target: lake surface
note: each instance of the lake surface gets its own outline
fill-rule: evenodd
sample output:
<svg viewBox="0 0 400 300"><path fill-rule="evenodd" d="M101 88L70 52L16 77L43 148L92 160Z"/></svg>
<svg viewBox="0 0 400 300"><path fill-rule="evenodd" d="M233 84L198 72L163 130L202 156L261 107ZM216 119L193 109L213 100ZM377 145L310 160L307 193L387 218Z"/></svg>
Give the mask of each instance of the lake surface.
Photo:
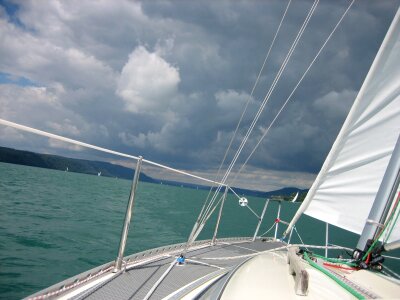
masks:
<svg viewBox="0 0 400 300"><path fill-rule="evenodd" d="M0 163L0 299L17 299L22 298L65 279L112 260L116 258L131 182L124 180ZM164 245L186 241L203 203L207 195L207 191L153 184L140 182L135 203L125 255ZM230 194L225 204L218 237L241 236L252 236L258 219L246 208L239 207L236 197ZM304 215L296 227L305 243L323 245L325 238L325 224ZM356 235L331 226L330 241L336 244L354 247L357 241ZM275 221L278 203L270 203L260 233L266 231ZM298 203L284 203L282 210L281 219L287 221L293 216L299 205ZM199 239L210 239L214 229L216 216L212 216ZM259 215L266 199L248 197L250 205ZM400 267L398 263L388 265L398 271ZM299 242L298 236L293 235L293 242ZM284 228L280 226L280 235Z"/></svg>

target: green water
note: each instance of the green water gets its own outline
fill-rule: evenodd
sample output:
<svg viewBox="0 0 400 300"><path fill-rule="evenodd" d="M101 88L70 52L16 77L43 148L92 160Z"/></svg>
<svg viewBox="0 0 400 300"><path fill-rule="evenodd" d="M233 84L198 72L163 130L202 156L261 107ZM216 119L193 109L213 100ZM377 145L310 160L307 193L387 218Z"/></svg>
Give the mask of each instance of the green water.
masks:
<svg viewBox="0 0 400 300"><path fill-rule="evenodd" d="M0 299L19 299L74 275L115 259L118 248L120 235L130 188L130 181L0 163ZM138 189L127 246L126 255L167 244L184 242L189 234L206 196L206 191L144 183L140 182ZM229 195L225 205L219 231L219 237L238 236L252 236L257 222L255 216L246 208L239 207L236 197ZM299 232L305 243L323 244L325 236L325 224L305 216L298 223ZM334 227L330 233L330 239L337 244L353 247L357 236ZM277 209L277 203L270 203L260 232L264 232L275 220ZM282 211L282 220L289 220L300 204L284 203ZM210 219L199 239L211 238L214 229L215 217ZM250 206L259 213L265 203L265 199L248 197ZM294 237L294 242L298 242L298 238Z"/></svg>

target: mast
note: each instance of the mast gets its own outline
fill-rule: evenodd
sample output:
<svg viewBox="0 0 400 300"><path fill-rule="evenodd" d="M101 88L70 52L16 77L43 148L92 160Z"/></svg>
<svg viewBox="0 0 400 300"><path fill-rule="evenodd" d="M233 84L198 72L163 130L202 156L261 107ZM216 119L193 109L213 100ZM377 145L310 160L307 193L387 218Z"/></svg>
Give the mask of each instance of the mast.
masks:
<svg viewBox="0 0 400 300"><path fill-rule="evenodd" d="M367 249L369 244L369 240L376 239L379 228L383 226L388 214L399 185L400 179L400 134L399 136L387 168L369 214L355 251L355 256L359 256L360 252L365 252Z"/></svg>

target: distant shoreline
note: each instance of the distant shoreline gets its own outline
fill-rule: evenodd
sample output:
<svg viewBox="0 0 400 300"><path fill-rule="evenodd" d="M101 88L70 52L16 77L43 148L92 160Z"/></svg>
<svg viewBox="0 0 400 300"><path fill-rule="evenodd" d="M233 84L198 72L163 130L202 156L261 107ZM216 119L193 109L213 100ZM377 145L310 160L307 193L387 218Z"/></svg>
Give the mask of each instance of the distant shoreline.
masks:
<svg viewBox="0 0 400 300"><path fill-rule="evenodd" d="M0 162L57 170L62 171L117 178L132 180L135 170L107 162L78 159L54 155L37 153L33 152L4 147L0 147ZM302 201L308 191L307 189L300 189L292 187L287 187L276 191L264 192L239 188L235 188L236 193L248 196L253 196L265 198L271 198L278 200L290 201L297 192L299 193L298 202ZM140 181L158 184L164 184L172 186L178 186L195 189L208 190L210 186L199 185L174 181L162 180L150 177L142 172L140 175Z"/></svg>

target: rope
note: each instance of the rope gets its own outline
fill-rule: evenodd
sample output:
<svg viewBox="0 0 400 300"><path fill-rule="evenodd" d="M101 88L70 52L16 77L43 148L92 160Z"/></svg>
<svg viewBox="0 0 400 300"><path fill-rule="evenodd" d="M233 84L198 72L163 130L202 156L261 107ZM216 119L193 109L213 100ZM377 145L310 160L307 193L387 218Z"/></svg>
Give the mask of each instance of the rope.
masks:
<svg viewBox="0 0 400 300"><path fill-rule="evenodd" d="M390 215L389 217L386 221L383 227L377 237L371 245L367 251L364 255L362 259L364 262L365 260L375 247L381 237L386 230L389 226L390 225L395 212L397 209L399 205L400 197L400 193L399 193ZM396 221L399 215L399 213L398 211L396 218ZM393 228L394 226L396 224L393 224Z"/></svg>
<svg viewBox="0 0 400 300"><path fill-rule="evenodd" d="M354 267L358 266L358 265L353 259L347 260L349 259L330 258L325 257L320 255L314 254L313 255L313 256L321 259L328 262L334 263L338 263L343 264Z"/></svg>
<svg viewBox="0 0 400 300"><path fill-rule="evenodd" d="M280 247L255 253L248 254L236 256L226 257L194 257L195 259L212 260L231 260L235 259L244 258L255 256L261 254L267 253L280 250L286 249L289 246L284 246Z"/></svg>
<svg viewBox="0 0 400 300"><path fill-rule="evenodd" d="M275 221L272 225L267 231L260 235L261 237L265 235L271 231L274 227L275 225Z"/></svg>
<svg viewBox="0 0 400 300"><path fill-rule="evenodd" d="M309 248L314 249L326 249L324 248L333 249L343 249L343 247L329 246L328 247L324 246L309 245L301 244L293 244L291 245L287 245L280 247L263 251L257 252L259 253L254 253L236 256L224 257L218 257L220 258L214 257L191 257L196 259L211 260L229 260L249 257L257 255L271 252L285 249L293 247L303 247L307 249Z"/></svg>
<svg viewBox="0 0 400 300"><path fill-rule="evenodd" d="M97 150L99 151L116 155L137 160L139 159L139 157L130 155L123 153L96 146L91 144L86 143L54 134L33 128L2 119L0 119L0 124L24 131L32 133L54 139L58 140L72 144L88 148Z"/></svg>
<svg viewBox="0 0 400 300"><path fill-rule="evenodd" d="M260 78L275 42L290 5L292 0L289 0L285 10L278 27L275 33L274 37L268 50L264 60L252 89L248 100L243 111L235 129L234 133L226 150L222 161L215 177L216 182L218 178L223 165L226 159L227 155L231 148L233 142L236 136L241 123L246 112ZM215 185L211 186L208 194L199 216L200 217L211 194L212 190ZM199 217L198 220L199 222Z"/></svg>
<svg viewBox="0 0 400 300"><path fill-rule="evenodd" d="M246 112L249 104L251 100L255 89L258 83L265 66L268 59L273 46L277 37L290 5L292 0L289 0L284 13L282 17L273 39L267 53L252 89L248 100L243 111L235 129L234 133L226 150L222 161L215 177L216 182L218 178L223 165L230 150L233 142L236 136L241 123ZM201 210L196 223L199 223L200 219L208 201L211 194L212 190L216 185L212 185L207 196L203 206ZM191 238L189 237L188 241Z"/></svg>
<svg viewBox="0 0 400 300"><path fill-rule="evenodd" d="M222 182L225 183L229 175L241 152L256 124L270 97L275 88L275 87L287 65L307 25L310 19L314 12L319 0L315 0L306 18L301 27L284 60L276 76L275 77L273 82L267 93L248 130L245 136L242 141L240 146L235 155L227 171L223 178Z"/></svg>
<svg viewBox="0 0 400 300"><path fill-rule="evenodd" d="M307 16L302 25L283 62L268 92L263 101L246 134L242 141L240 146L230 164L221 182L224 185L233 168L242 150L255 126L271 95L275 88L293 53L309 21L315 10L319 0L315 0L307 15ZM208 210L210 210L213 203L214 203L217 196L222 186L218 186L206 210L206 215Z"/></svg>
<svg viewBox="0 0 400 300"><path fill-rule="evenodd" d="M340 286L346 290L358 299L365 299L365 297L339 279L335 276L329 272L324 268L319 265L310 259L310 258L307 253L308 252L304 252L304 259L313 267L323 273L330 278L340 285Z"/></svg>
<svg viewBox="0 0 400 300"><path fill-rule="evenodd" d="M400 260L400 257L396 257L392 256L382 255L385 259L386 258L397 260Z"/></svg>
<svg viewBox="0 0 400 300"><path fill-rule="evenodd" d="M240 199L241 198L232 188L228 186L228 187L237 198Z"/></svg>
<svg viewBox="0 0 400 300"><path fill-rule="evenodd" d="M330 267L335 268L346 270L350 270L355 271L360 269L357 267L347 266L343 266L340 264L335 263L323 262L323 265L326 266Z"/></svg>
<svg viewBox="0 0 400 300"><path fill-rule="evenodd" d="M151 288L148 293L147 293L143 299L143 300L147 300L149 299L160 284L170 272L174 266L175 266L177 262L175 258L171 263L167 270L165 271L157 281Z"/></svg>
<svg viewBox="0 0 400 300"><path fill-rule="evenodd" d="M211 267L216 268L222 270L225 268L218 266L210 264L196 260L190 259L186 259L186 262L194 262L192 263L197 264Z"/></svg>
<svg viewBox="0 0 400 300"><path fill-rule="evenodd" d="M385 270L389 271L389 274L390 272L392 276L398 278L396 279L400 279L400 275L395 272L386 266L382 264L382 266Z"/></svg>
<svg viewBox="0 0 400 300"><path fill-rule="evenodd" d="M0 119L0 124L7 126L12 127L16 129L32 133L42 136L72 144L91 149L127 158L137 160L140 158L137 156L135 156L97 146L72 139L33 128L2 119ZM149 160L143 159L143 162L147 163L154 166L158 167L177 173L205 181L211 183L215 183L220 184L222 183L208 179L180 170L169 167Z"/></svg>
<svg viewBox="0 0 400 300"><path fill-rule="evenodd" d="M296 227L295 226L293 227L300 240L303 245L304 245L304 243L299 233L298 232ZM308 250L308 249L306 246L305 248Z"/></svg>
<svg viewBox="0 0 400 300"><path fill-rule="evenodd" d="M256 145L239 170L236 174L230 185L233 185L237 178L244 168L250 159L272 127L277 119L288 103L308 72L311 68L317 59L324 48L331 38L353 4L356 0L352 0L352 1L339 20L315 56L306 70L303 74L298 82L278 112L261 137Z"/></svg>
<svg viewBox="0 0 400 300"><path fill-rule="evenodd" d="M199 226L195 229L194 227L192 230L192 232L189 237L188 242L187 240L184 250L184 252L185 254L190 246L201 232L202 229L207 221L211 216L214 212L217 207L222 200L224 196L222 195L217 203L209 213L206 217L204 221L201 223L197 225Z"/></svg>

